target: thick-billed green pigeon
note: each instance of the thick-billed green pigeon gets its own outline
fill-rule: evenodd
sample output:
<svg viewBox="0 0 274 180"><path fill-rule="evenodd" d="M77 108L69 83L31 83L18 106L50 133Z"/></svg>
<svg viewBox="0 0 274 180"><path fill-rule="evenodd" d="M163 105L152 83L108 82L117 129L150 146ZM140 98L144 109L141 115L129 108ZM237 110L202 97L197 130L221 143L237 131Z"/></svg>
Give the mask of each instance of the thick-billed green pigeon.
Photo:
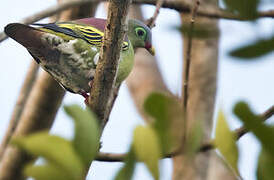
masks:
<svg viewBox="0 0 274 180"><path fill-rule="evenodd" d="M41 67L46 71L67 90L73 93L80 94L86 98L88 97L99 58L99 54L102 43L106 21L105 19L93 18L87 18L68 22L61 22L45 24L33 24L31 27L23 24L15 23L8 24L5 28L5 33L10 37L25 47ZM128 25L127 32L124 38L120 55L118 71L116 83L121 83L129 74L133 66L134 56L134 49L139 48L146 48L154 56L154 50L151 43L151 39L152 37L150 29L143 23L137 20L129 19L127 25Z"/></svg>

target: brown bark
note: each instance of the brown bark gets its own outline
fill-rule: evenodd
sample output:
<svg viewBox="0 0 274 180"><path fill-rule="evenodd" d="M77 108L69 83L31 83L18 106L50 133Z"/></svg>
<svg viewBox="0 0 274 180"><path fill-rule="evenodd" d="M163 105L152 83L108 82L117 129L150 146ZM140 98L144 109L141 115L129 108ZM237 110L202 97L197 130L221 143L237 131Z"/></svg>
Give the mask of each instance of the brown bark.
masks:
<svg viewBox="0 0 274 180"><path fill-rule="evenodd" d="M26 77L21 88L17 101L12 113L9 125L7 129L4 137L1 143L0 150L0 160L1 160L5 150L16 127L18 123L20 117L22 113L26 102L30 92L32 88L36 78L37 77L38 67L37 63L34 61L32 61L29 67L29 69L26 75Z"/></svg>
<svg viewBox="0 0 274 180"><path fill-rule="evenodd" d="M45 72L42 72L35 83L27 101L21 116L13 137L21 136L37 131L44 129L49 129L51 126L62 101L65 92L53 78ZM22 173L22 169L24 165L28 162L34 158L31 157L24 152L14 147L8 147L5 152L0 165L0 180L17 180L24 179ZM62 16L61 21L69 20L73 17L78 17L74 14L82 15L79 17L83 17L81 9L76 12L72 11L65 16ZM90 13L90 11L85 11L87 17L95 12ZM88 7L91 9L91 6Z"/></svg>
<svg viewBox="0 0 274 180"><path fill-rule="evenodd" d="M213 113L215 100L216 88L217 59L218 57L218 33L215 37L209 37L205 39L199 39L193 38L192 41L191 60L189 69L187 109L186 110L187 115L186 118L186 136L188 136L190 130L196 121L202 121L203 131L203 142L207 142L210 138L213 119ZM207 177L210 156L210 152L204 152L196 155L193 160L189 161L187 156L180 155L173 158L173 180L190 179L201 180ZM197 17L194 26L200 24L211 27L218 32L218 24L217 20L207 18ZM182 23L189 25L191 17L192 16L181 13ZM187 59L187 52L189 47L186 46L189 37L185 36L183 37L184 45L184 59ZM203 6L212 3L213 1L208 0L202 2L199 8L203 8ZM187 69L185 60L184 63L183 72ZM186 1L190 3L192 1Z"/></svg>
<svg viewBox="0 0 274 180"><path fill-rule="evenodd" d="M122 43L125 32L125 22L128 11L130 0L110 0L108 10L108 16L106 24L103 42L100 52L99 62L96 68L96 73L94 79L92 88L90 94L89 101L89 105L92 110L97 116L100 121L101 128L103 129L108 119L107 115L112 107L114 97L113 93L116 76Z"/></svg>
<svg viewBox="0 0 274 180"><path fill-rule="evenodd" d="M37 21L55 14L56 13L65 10L69 8L74 7L81 5L85 6L86 5L92 2L95 3L106 1L107 0L71 0L60 5L51 7L45 10L26 18L21 21L21 23L28 24L32 23ZM224 9L216 8L216 6L213 7L208 7L207 9L198 11L197 15L210 18L219 18L235 20L245 20L239 16L226 11ZM167 8L173 9L179 12L190 12L190 6L183 1L175 0L170 0L164 2L162 7ZM274 17L274 13L273 9L268 11L264 11L260 12L257 14L259 18L267 17L272 18ZM133 0L133 3L138 4L147 4L156 5L157 1L155 0ZM7 37L4 32L0 32L0 42L4 41ZM211 10L206 10L209 9Z"/></svg>

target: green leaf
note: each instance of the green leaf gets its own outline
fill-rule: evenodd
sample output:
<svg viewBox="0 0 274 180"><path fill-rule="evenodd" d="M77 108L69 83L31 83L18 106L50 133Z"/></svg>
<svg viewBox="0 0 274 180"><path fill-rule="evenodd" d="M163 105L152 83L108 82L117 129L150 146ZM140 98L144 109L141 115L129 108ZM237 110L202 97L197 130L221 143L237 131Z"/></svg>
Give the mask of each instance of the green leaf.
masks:
<svg viewBox="0 0 274 180"><path fill-rule="evenodd" d="M167 153L171 150L170 149L173 144L173 140L171 136L171 121L175 122L175 118L179 119L179 121L183 121L183 117L180 106L177 101L172 98L160 93L151 93L147 98L144 103L144 108L147 113L151 116L155 118L153 119L155 120L153 125L158 135L161 145L163 154Z"/></svg>
<svg viewBox="0 0 274 180"><path fill-rule="evenodd" d="M38 132L25 137L19 137L12 140L12 143L16 145L20 148L35 156L41 156L45 158L49 163L56 165L59 169L64 171L75 179L79 179L82 177L84 168L82 163L76 153L70 141L64 139L60 137L48 134L48 132Z"/></svg>
<svg viewBox="0 0 274 180"><path fill-rule="evenodd" d="M219 32L215 27L201 24L195 24L195 25L192 29L190 25L191 24L183 24L179 27L176 27L179 31L183 33L184 36L190 36L191 33L192 37L201 39L210 38L214 37L219 36Z"/></svg>
<svg viewBox="0 0 274 180"><path fill-rule="evenodd" d="M133 145L134 153L135 153L138 160L144 162L147 167L151 173L153 177L157 180L159 179L159 171L158 162L161 157L160 148L160 147L157 135L154 129L150 127L139 126L138 125L134 131L133 141Z"/></svg>
<svg viewBox="0 0 274 180"><path fill-rule="evenodd" d="M260 154L258 163L257 172L257 179L260 180L273 180L274 174L274 158L273 153L271 154L263 148Z"/></svg>
<svg viewBox="0 0 274 180"><path fill-rule="evenodd" d="M249 58L246 60L250 60L250 58L256 58L267 54L273 51L274 43L274 37L272 37L268 39L262 39L258 40L255 42L251 44L249 44L245 46L241 47L230 52L230 55L235 57L242 58Z"/></svg>
<svg viewBox="0 0 274 180"><path fill-rule="evenodd" d="M253 20L257 18L258 17L257 13L257 9L259 4L259 0L224 0L224 2L227 8L233 12L237 13L239 15L243 18L249 20Z"/></svg>
<svg viewBox="0 0 274 180"><path fill-rule="evenodd" d="M216 129L216 133L215 137L214 144L218 149L224 158L232 168L235 172L238 176L239 175L238 166L238 149L236 143L237 140L235 134L232 132L231 132L227 123L223 112L221 110L218 115Z"/></svg>
<svg viewBox="0 0 274 180"><path fill-rule="evenodd" d="M274 144L272 143L274 138L274 131L273 127L270 127L264 124L260 116L257 115L252 112L248 105L244 102L240 102L236 104L234 108L234 112L238 117L244 124L244 125L248 130L252 131L255 135L260 141L265 149L270 153L274 153Z"/></svg>
<svg viewBox="0 0 274 180"><path fill-rule="evenodd" d="M135 154L134 156L134 151L131 149L128 153L123 166L119 171L116 176L115 179L116 180L127 180L132 179L133 174L135 167L136 163Z"/></svg>
<svg viewBox="0 0 274 180"><path fill-rule="evenodd" d="M44 165L29 165L25 166L24 171L24 175L27 177L31 177L35 179L36 180L76 180L65 171L59 167L53 164L46 164Z"/></svg>
<svg viewBox="0 0 274 180"><path fill-rule="evenodd" d="M96 118L94 114L87 108L86 110L83 110L80 106L76 105L72 105L70 106L65 106L64 108L66 112L69 116L71 116L75 123L75 134L73 142L74 147L76 151L80 156L82 160L88 168L93 159L94 159L99 149L100 139L100 134Z"/></svg>

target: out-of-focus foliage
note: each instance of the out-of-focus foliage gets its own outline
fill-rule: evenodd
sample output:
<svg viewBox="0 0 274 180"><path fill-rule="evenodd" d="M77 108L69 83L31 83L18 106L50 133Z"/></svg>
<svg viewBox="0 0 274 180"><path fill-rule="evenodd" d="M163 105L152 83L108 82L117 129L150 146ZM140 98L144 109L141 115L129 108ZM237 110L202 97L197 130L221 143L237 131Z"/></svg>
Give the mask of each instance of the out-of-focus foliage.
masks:
<svg viewBox="0 0 274 180"><path fill-rule="evenodd" d="M159 164L158 166L159 161L162 156L161 153L159 140L157 134L153 128L149 126L137 126L135 130L134 129L133 144L133 148L136 155L137 160L144 162L147 167L155 179L158 180L159 178Z"/></svg>
<svg viewBox="0 0 274 180"><path fill-rule="evenodd" d="M64 110L65 109L66 113L72 117L74 121L75 127L75 133L73 143L74 147L77 152L81 157L83 162L85 162L85 166L89 166L91 161L94 159L99 149L100 136L99 128L94 114L88 108L85 110L76 105L71 105L73 106L65 106Z"/></svg>
<svg viewBox="0 0 274 180"><path fill-rule="evenodd" d="M197 38L203 39L210 38L214 37L219 36L219 31L217 31L215 27L210 26L201 24L195 24L192 30L189 24L183 24L179 27L177 27L175 28L182 32L184 36L190 36L190 33L192 37Z"/></svg>
<svg viewBox="0 0 274 180"><path fill-rule="evenodd" d="M81 177L84 168L83 164L76 153L73 147L71 142L60 137L48 134L48 132L39 132L25 137L15 138L12 142L22 149L35 156L40 156L46 159L49 163L54 165L58 167L63 171L68 174L74 179Z"/></svg>
<svg viewBox="0 0 274 180"><path fill-rule="evenodd" d="M274 143L272 143L274 138L274 128L266 125L267 124L263 124L262 119L261 117L253 113L247 104L243 102L240 102L236 104L234 108L234 112L238 117L244 124L245 127L249 130L254 133L254 135L258 138L265 150L271 152L269 153L274 153Z"/></svg>
<svg viewBox="0 0 274 180"><path fill-rule="evenodd" d="M153 125L153 126L157 132L161 145L161 150L163 154L168 153L170 150L173 144L171 136L171 123L171 119L176 118L183 118L183 116L181 108L177 101L173 98L163 94L159 93L153 93L149 95L145 101L144 106L145 111L152 117L154 118Z"/></svg>
<svg viewBox="0 0 274 180"><path fill-rule="evenodd" d="M236 138L235 134L232 132L230 130L226 121L224 113L221 110L218 115L216 128L216 132L215 137L214 144L216 147L220 152L224 158L233 169L237 175L239 175L238 166L238 148L236 144L237 139Z"/></svg>
<svg viewBox="0 0 274 180"><path fill-rule="evenodd" d="M115 180L128 180L132 178L136 163L136 160L135 155L133 149L131 149L128 153L126 159L125 159L123 167L120 169L115 178Z"/></svg>
<svg viewBox="0 0 274 180"><path fill-rule="evenodd" d="M256 136L262 145L262 149L259 158L257 170L257 178L260 180L269 180L273 179L274 175L274 144L272 143L274 138L274 127L265 124L264 125L261 117L253 113L252 111L247 104L243 102L240 102L236 104L234 108L234 112L238 117L244 124L244 126Z"/></svg>
<svg viewBox="0 0 274 180"><path fill-rule="evenodd" d="M95 157L97 153L99 145L99 132L96 117L88 110L82 110L79 106L74 105L70 106L66 106L65 109L67 113L71 116L75 123L75 136L73 142L60 137L53 135L51 135L47 132L40 132L36 133L23 137L19 137L12 140L13 144L24 150L28 153L35 156L39 156L45 159L46 163L42 165L37 166L32 164L25 167L24 171L25 175L35 178L37 180L52 180L56 179L61 180L77 180L82 179L85 175L85 171L89 166L91 162Z"/></svg>
<svg viewBox="0 0 274 180"><path fill-rule="evenodd" d="M268 39L262 39L258 40L251 44L248 44L232 51L231 50L230 55L236 57L246 60L251 60L251 58L256 58L267 54L273 51L274 49L274 37L272 37Z"/></svg>
<svg viewBox="0 0 274 180"><path fill-rule="evenodd" d="M257 10L260 0L223 0L224 4L226 5L227 9L238 15L239 15L244 19L253 20L257 18Z"/></svg>
<svg viewBox="0 0 274 180"><path fill-rule="evenodd" d="M273 180L274 174L274 154L272 153L270 153L263 148L261 151L259 158L257 170L257 179L260 180Z"/></svg>
<svg viewBox="0 0 274 180"><path fill-rule="evenodd" d="M233 49L230 53L231 56L246 60L253 60L258 57L265 55L273 51L274 43L274 38L272 35L272 37L265 39L259 39L255 41L252 43L247 44L239 48ZM253 20L250 22L254 22L258 17L258 7L261 1L259 0L223 0L224 3L227 9L238 15L244 20Z"/></svg>
<svg viewBox="0 0 274 180"><path fill-rule="evenodd" d="M35 165L35 166L31 164L27 165L26 166L24 169L24 174L37 180L75 180L75 179L72 175L71 177L71 173L68 173L61 168L57 166L54 164L46 163L48 164L40 165Z"/></svg>
<svg viewBox="0 0 274 180"><path fill-rule="evenodd" d="M135 165L136 161L144 162L150 172L155 179L159 179L159 161L161 157L165 154L169 152L172 145L172 138L170 130L170 125L172 118L183 118L182 110L177 100L173 97L159 93L151 93L147 98L144 104L144 108L148 115L150 115L153 119L153 123L149 125L145 126L137 126L134 131L134 135L132 145L130 150L125 161L124 165L118 173L115 179L118 180L130 179L134 170Z"/></svg>

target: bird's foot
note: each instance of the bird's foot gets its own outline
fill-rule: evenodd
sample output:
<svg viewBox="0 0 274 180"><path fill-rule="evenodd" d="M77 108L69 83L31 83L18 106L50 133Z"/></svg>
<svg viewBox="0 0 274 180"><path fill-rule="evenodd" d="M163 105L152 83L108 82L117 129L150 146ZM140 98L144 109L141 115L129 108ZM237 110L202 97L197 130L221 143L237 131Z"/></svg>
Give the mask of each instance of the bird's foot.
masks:
<svg viewBox="0 0 274 180"><path fill-rule="evenodd" d="M81 91L83 92L80 92L80 96L81 94L85 99L85 101L84 101L87 106L89 105L89 97L88 93L84 92L86 91Z"/></svg>
<svg viewBox="0 0 274 180"><path fill-rule="evenodd" d="M79 93L85 98L85 101L84 101L87 106L89 105L89 97L88 93L83 90ZM94 80L93 76L90 81L88 83L89 87L92 88L93 82L93 78Z"/></svg>

